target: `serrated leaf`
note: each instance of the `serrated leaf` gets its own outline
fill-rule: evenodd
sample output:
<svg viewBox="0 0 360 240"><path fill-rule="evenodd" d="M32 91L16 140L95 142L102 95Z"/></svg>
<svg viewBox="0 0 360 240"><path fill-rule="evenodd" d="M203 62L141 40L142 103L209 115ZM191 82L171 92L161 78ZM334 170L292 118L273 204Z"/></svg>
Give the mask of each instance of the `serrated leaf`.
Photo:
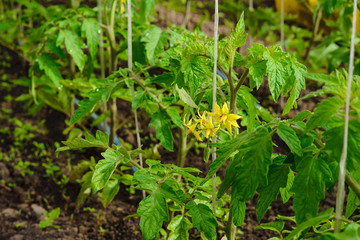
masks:
<svg viewBox="0 0 360 240"><path fill-rule="evenodd" d="M155 190L159 187L158 186L156 179L145 169L141 169L135 172L132 180L132 184L136 186L137 189L144 190L148 190L152 192L157 191Z"/></svg>
<svg viewBox="0 0 360 240"><path fill-rule="evenodd" d="M315 108L313 116L309 119L306 125L306 131L310 131L316 127L321 126L329 120L337 111L340 108L344 105L344 101L339 97L331 97L324 100Z"/></svg>
<svg viewBox="0 0 360 240"><path fill-rule="evenodd" d="M282 123L278 126L277 131L277 133L281 139L285 142L292 152L293 152L299 156L303 156L301 144L299 139L294 130L290 127Z"/></svg>
<svg viewBox="0 0 360 240"><path fill-rule="evenodd" d="M249 74L255 82L256 84L257 90L260 87L264 77L266 74L266 61L262 61L264 60L257 62L256 62L252 64L248 64L247 66L249 70Z"/></svg>
<svg viewBox="0 0 360 240"><path fill-rule="evenodd" d="M141 0L140 5L140 12L141 21L146 22L148 21L150 14L153 10L155 6L156 2L156 0Z"/></svg>
<svg viewBox="0 0 360 240"><path fill-rule="evenodd" d="M246 201L252 199L258 186L260 182L263 184L267 184L267 175L269 167L271 163L272 143L270 135L267 129L261 127L253 134L249 136L248 144L247 149L242 146L240 147L239 151L244 151L244 156L238 159L234 159L234 161L239 161L242 163L237 168L238 172L236 176L231 190L231 194L241 201Z"/></svg>
<svg viewBox="0 0 360 240"><path fill-rule="evenodd" d="M281 220L276 222L271 222L265 223L255 227L254 229L257 230L261 229L275 231L281 235L281 231L283 230L285 224L284 221Z"/></svg>
<svg viewBox="0 0 360 240"><path fill-rule="evenodd" d="M67 52L71 55L74 60L75 63L81 71L84 69L85 63L85 59L86 57L82 50L82 49L84 45L83 43L77 35L73 32L69 30L65 29L66 30L60 30L59 35L57 42L58 46L60 41L61 43L63 38L64 39L65 45Z"/></svg>
<svg viewBox="0 0 360 240"><path fill-rule="evenodd" d="M83 117L85 116L92 111L95 106L102 98L103 94L107 92L109 89L109 87L101 87L103 88L98 88L90 92L86 95L90 98L82 100L78 102L79 108L75 110L72 117L70 121L70 125L75 123Z"/></svg>
<svg viewBox="0 0 360 240"><path fill-rule="evenodd" d="M286 72L284 66L283 68L282 62L278 59L280 59L281 53L275 53L271 56L269 52L270 51L265 51L263 55L264 59L267 60L266 67L267 65L268 79L270 91L272 95L275 102L277 102L278 98L285 83L285 76Z"/></svg>
<svg viewBox="0 0 360 240"><path fill-rule="evenodd" d="M193 100L189 94L182 88L180 88L176 85L175 84L175 88L178 93L180 98L184 103L193 108L198 108L198 107Z"/></svg>
<svg viewBox="0 0 360 240"><path fill-rule="evenodd" d="M237 173L237 167L240 163L239 161L235 161L235 159L242 158L235 155L234 160L232 160L226 168L225 176L223 181L222 182L219 190L217 194L217 198L221 198L231 186L233 183L235 179L235 177ZM242 155L244 153L238 153L238 154Z"/></svg>
<svg viewBox="0 0 360 240"><path fill-rule="evenodd" d="M90 194L91 192L91 188L92 184L91 183L93 172L91 171L89 172L88 172L82 177L81 182L82 182L80 191L77 197L76 202L76 207L77 209L81 207Z"/></svg>
<svg viewBox="0 0 360 240"><path fill-rule="evenodd" d="M161 185L159 190L164 197L171 199L180 205L184 205L184 204L181 199L184 195L184 193L180 188L180 186L178 186L178 183L171 180L167 180L162 184ZM173 188L174 184L177 189L175 189Z"/></svg>
<svg viewBox="0 0 360 240"><path fill-rule="evenodd" d="M166 35L161 29L161 28L155 26L150 28L146 29L141 38L141 41L145 43L146 55L148 59L150 64L153 64L156 58L155 58L157 54L167 46L167 40Z"/></svg>
<svg viewBox="0 0 360 240"><path fill-rule="evenodd" d="M114 198L116 196L120 189L120 184L118 180L111 180L107 182L103 189L101 203L102 201L103 206L106 208Z"/></svg>
<svg viewBox="0 0 360 240"><path fill-rule="evenodd" d="M170 108L170 107L166 109L166 111L169 117L170 117L174 124L180 128L183 128L183 126L180 115L174 108Z"/></svg>
<svg viewBox="0 0 360 240"><path fill-rule="evenodd" d="M202 203L198 204L193 201L191 201L186 204L186 209L189 209L189 213L192 218L192 220L194 227L198 229L201 233L204 233L206 237L210 240L215 240L217 236L216 231L217 221L215 216L210 208Z"/></svg>
<svg viewBox="0 0 360 240"><path fill-rule="evenodd" d="M291 67L293 71L293 73L295 77L295 85L294 85L289 98L286 103L285 107L282 114L283 115L287 114L295 105L296 107L296 100L299 96L302 89L305 89L305 83L306 67L303 65L299 63L294 59L292 59L292 63Z"/></svg>
<svg viewBox="0 0 360 240"><path fill-rule="evenodd" d="M244 13L243 11L238 22L236 26L235 32L232 32L231 34L230 41L232 46L232 50L234 51L238 48L242 46L246 41L247 35L245 32Z"/></svg>
<svg viewBox="0 0 360 240"><path fill-rule="evenodd" d="M165 199L161 193L155 192L155 193L147 197L139 203L139 207L137 212L140 217L140 226L142 234L144 240L151 240L155 239L159 232L162 226L164 221L169 221L168 209L167 204Z"/></svg>
<svg viewBox="0 0 360 240"><path fill-rule="evenodd" d="M171 130L171 123L169 119L166 116L164 111L160 111L152 115L150 124L148 125L155 127L156 133L156 137L168 151L173 151L173 138Z"/></svg>
<svg viewBox="0 0 360 240"><path fill-rule="evenodd" d="M257 217L259 223L266 212L272 201L276 200L279 193L280 188L286 187L287 180L289 171L289 167L285 165L280 166L276 165L272 165L269 169L268 178L268 184L261 184L257 190L259 194L257 201L256 211Z"/></svg>
<svg viewBox="0 0 360 240"><path fill-rule="evenodd" d="M295 213L297 224L301 224L312 217L316 216L318 212L318 205L321 200L325 198L325 182L332 178L332 174L327 164L323 159L319 158L314 159L313 156L305 156L297 163L296 168L297 174L294 181L292 189L295 195L293 205Z"/></svg>
<svg viewBox="0 0 360 240"><path fill-rule="evenodd" d="M93 193L95 193L104 187L107 183L115 170L119 163L123 162L127 162L124 160L124 156L117 151L113 149L109 149L107 150L101 154L104 158L104 159L99 161L96 166L92 178L92 187Z"/></svg>
<svg viewBox="0 0 360 240"><path fill-rule="evenodd" d="M233 216L233 222L235 226L241 226L244 222L246 207L246 206L245 202L237 200L235 197L232 197L231 200L231 204L232 208L231 209Z"/></svg>
<svg viewBox="0 0 360 240"><path fill-rule="evenodd" d="M280 188L280 192L282 200L284 204L293 196L293 192L291 191L291 187L292 188L295 176L292 170L290 170L288 175L287 180L286 187L284 188Z"/></svg>
<svg viewBox="0 0 360 240"><path fill-rule="evenodd" d="M137 90L134 95L134 98L132 100L132 105L131 105L133 110L137 109L143 102L146 98L146 92L142 90Z"/></svg>
<svg viewBox="0 0 360 240"><path fill-rule="evenodd" d="M231 140L221 143L215 145L218 149L216 152L218 156L215 160L211 163L209 172L204 179L201 184L203 184L209 180L218 170L232 154L238 151L245 153L249 151L255 146L257 146L259 139L263 139L263 135L267 141L268 137L268 131L263 127L259 127L251 132L244 132L240 134L235 138Z"/></svg>
<svg viewBox="0 0 360 240"><path fill-rule="evenodd" d="M311 116L312 113L308 110L305 110L301 112L293 118L293 121L299 121L301 122L308 118L310 116Z"/></svg>
<svg viewBox="0 0 360 240"><path fill-rule="evenodd" d="M46 75L47 75L57 88L61 87L60 80L64 80L63 79L58 69L59 65L54 60L54 58L49 55L45 53L43 53L43 54L37 57L37 61L39 64L40 69L44 70Z"/></svg>
<svg viewBox="0 0 360 240"><path fill-rule="evenodd" d="M207 72L207 67L204 63L204 61L200 56L192 55L190 56L182 59L181 62L181 72L183 73L185 82L189 88L191 92L193 95L198 88L201 82L205 80Z"/></svg>
<svg viewBox="0 0 360 240"><path fill-rule="evenodd" d="M178 215L174 217L170 223L169 222L168 228L171 232L170 233L168 240L187 240L189 239L189 235L188 231L193 227L191 223L187 217L180 215Z"/></svg>
<svg viewBox="0 0 360 240"><path fill-rule="evenodd" d="M338 84L340 83L336 77L332 75L321 74L317 73L307 73L306 72L305 77L310 79L316 81L323 83L330 84Z"/></svg>
<svg viewBox="0 0 360 240"><path fill-rule="evenodd" d="M301 235L302 232L309 228L313 226L316 226L323 222L328 221L333 215L333 210L332 208L322 212L316 216L313 217L304 222L301 223L297 222L298 223L297 227L283 240L291 240L298 239Z"/></svg>
<svg viewBox="0 0 360 240"><path fill-rule="evenodd" d="M88 18L84 20L82 26L82 31L86 33L85 34L87 40L87 44L89 48L90 56L94 59L96 55L98 49L99 39L99 33L101 30L99 24L97 20L93 18Z"/></svg>
<svg viewBox="0 0 360 240"><path fill-rule="evenodd" d="M240 93L244 98L247 108L248 117L247 118L247 130L249 131L253 131L255 127L256 121L256 116L257 118L256 111L256 105L254 104L258 103L258 102L254 96L250 93L250 89L245 86L241 86L241 87L239 90Z"/></svg>
<svg viewBox="0 0 360 240"><path fill-rule="evenodd" d="M346 209L345 216L347 218L349 218L355 211L360 205L360 201L356 194L352 189L353 188L349 187L349 193L347 197ZM355 170L351 175L356 182L360 182L360 172L359 170Z"/></svg>

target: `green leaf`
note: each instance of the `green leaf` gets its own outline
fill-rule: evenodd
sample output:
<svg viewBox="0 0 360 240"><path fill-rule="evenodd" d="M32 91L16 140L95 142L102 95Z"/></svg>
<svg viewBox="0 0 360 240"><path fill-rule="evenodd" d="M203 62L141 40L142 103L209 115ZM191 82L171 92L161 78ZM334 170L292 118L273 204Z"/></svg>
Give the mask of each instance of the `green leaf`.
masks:
<svg viewBox="0 0 360 240"><path fill-rule="evenodd" d="M249 70L249 74L255 82L256 84L257 90L260 87L264 77L266 74L266 61L261 60L263 61L252 63L254 64L248 64L247 66Z"/></svg>
<svg viewBox="0 0 360 240"><path fill-rule="evenodd" d="M344 101L339 97L331 97L324 100L315 108L313 116L309 119L306 125L306 131L310 131L316 127L321 126L329 120L337 111L340 108L344 105Z"/></svg>
<svg viewBox="0 0 360 240"><path fill-rule="evenodd" d="M87 40L87 44L89 48L90 56L94 59L98 50L99 38L99 34L101 30L99 24L97 20L93 18L89 18L84 20L82 26L82 31L86 33L85 34Z"/></svg>
<svg viewBox="0 0 360 240"><path fill-rule="evenodd" d="M269 167L271 163L272 146L272 142L270 134L266 128L261 127L257 129L254 133L250 135L247 144L249 145L241 146L238 151L243 151L245 152L243 157L238 159L235 158L234 161L241 161L240 165L237 168L238 172L235 178L234 182L232 186L231 194L241 201L246 201L252 199L254 195L259 183L267 184L267 175Z"/></svg>
<svg viewBox="0 0 360 240"><path fill-rule="evenodd" d="M152 176L151 176L150 172L146 171L146 169L141 169L135 172L132 180L132 184L136 186L137 189L143 190L147 190L153 192L157 191L158 185L156 180L157 179Z"/></svg>
<svg viewBox="0 0 360 240"><path fill-rule="evenodd" d="M103 189L101 203L102 201L103 206L106 208L114 198L116 196L120 189L120 184L118 180L111 180L107 182Z"/></svg>
<svg viewBox="0 0 360 240"><path fill-rule="evenodd" d="M254 96L250 93L250 89L243 85L239 90L240 94L243 96L247 106L247 110L246 110L248 114L247 121L247 130L249 131L253 131L255 127L256 121L256 116L257 118L256 111L256 105L254 105L258 102Z"/></svg>
<svg viewBox="0 0 360 240"><path fill-rule="evenodd" d="M125 162L124 157L121 153L113 149L109 149L107 150L101 154L104 158L104 159L99 161L96 166L92 178L92 185L93 193L95 193L104 187L107 183L108 182L119 163L124 162Z"/></svg>
<svg viewBox="0 0 360 240"><path fill-rule="evenodd" d="M57 208L52 210L48 213L48 217L53 220L56 220L60 215L60 208Z"/></svg>
<svg viewBox="0 0 360 240"><path fill-rule="evenodd" d="M146 98L146 92L142 90L137 90L134 95L134 97L132 101L132 109L134 110L138 108L143 102Z"/></svg>
<svg viewBox="0 0 360 240"><path fill-rule="evenodd" d="M74 150L91 147L107 148L108 146L108 135L105 133L107 136L107 141L106 139L96 138L96 139L88 133L85 133L85 139L80 137L78 137L70 141L62 141L63 144L67 146L66 147L62 147L57 149L56 152L64 151L67 150L71 149ZM98 130L98 132L102 132L100 131Z"/></svg>
<svg viewBox="0 0 360 240"><path fill-rule="evenodd" d="M189 235L188 231L192 228L192 224L191 223L187 217L180 215L178 215L174 217L170 223L169 222L168 228L171 232L170 233L168 240L187 240L189 239Z"/></svg>
<svg viewBox="0 0 360 240"><path fill-rule="evenodd" d="M149 17L151 12L152 12L155 6L156 2L156 0L141 0L140 5L140 12L139 12L141 19L142 22L148 22Z"/></svg>
<svg viewBox="0 0 360 240"><path fill-rule="evenodd" d="M230 41L232 46L232 50L234 51L238 48L242 46L245 42L247 37L247 35L245 32L244 13L243 11L238 22L236 26L235 33L233 31L231 34Z"/></svg>
<svg viewBox="0 0 360 240"><path fill-rule="evenodd" d="M69 30L65 29L66 30L60 30L57 42L57 46L58 45L62 42L63 39L65 42L65 46L67 50L67 52L71 55L81 72L84 68L85 64L85 59L86 57L82 50L82 49L84 45L80 38L73 32Z"/></svg>
<svg viewBox="0 0 360 240"><path fill-rule="evenodd" d="M82 100L78 102L79 108L75 110L72 117L70 121L70 125L75 123L83 117L85 116L92 111L95 106L102 98L103 94L107 92L109 89L109 87L101 87L103 88L98 88L90 92L86 95L90 98Z"/></svg>
<svg viewBox="0 0 360 240"><path fill-rule="evenodd" d="M231 161L227 167L226 168L225 176L223 181L222 182L219 190L217 194L217 198L221 198L231 186L233 183L235 179L235 177L237 173L237 168L240 163L239 161L235 161L235 159L241 158L242 157L235 156L234 160ZM239 153L237 154L243 155L243 153Z"/></svg>
<svg viewBox="0 0 360 240"><path fill-rule="evenodd" d="M241 226L244 222L246 207L246 206L245 202L237 200L235 197L232 197L231 200L231 204L232 208L231 209L233 216L233 222L235 226Z"/></svg>
<svg viewBox="0 0 360 240"><path fill-rule="evenodd" d="M330 84L338 84L340 83L336 77L332 75L325 74L313 73L307 73L306 72L305 77L310 79L316 81L323 83Z"/></svg>
<svg viewBox="0 0 360 240"><path fill-rule="evenodd" d="M284 109L282 115L284 115L288 113L295 105L296 108L296 100L299 96L302 89L305 89L305 83L306 67L303 65L299 63L294 59L292 59L292 63L291 67L293 71L293 73L295 77L295 87L294 85L291 91L290 96L287 101Z"/></svg>
<svg viewBox="0 0 360 240"><path fill-rule="evenodd" d="M268 183L267 185L263 184L260 185L258 189L259 197L258 195L256 209L257 219L259 223L268 209L272 201L276 200L277 197L279 193L279 189L286 186L289 171L289 167L287 165L283 165L279 166L277 165L273 165L269 167L268 179Z"/></svg>
<svg viewBox="0 0 360 240"><path fill-rule="evenodd" d="M180 115L176 109L170 107L166 109L166 111L169 117L170 117L174 124L180 128L183 128L183 126Z"/></svg>
<svg viewBox="0 0 360 240"><path fill-rule="evenodd" d="M296 166L297 176L296 174L292 189L295 195L294 198L294 203L293 205L296 217L297 224L301 224L312 217L316 216L318 212L318 205L321 200L325 198L325 183L332 178L332 174L327 164L323 159L319 158L314 159L313 156L304 156Z"/></svg>
<svg viewBox="0 0 360 240"><path fill-rule="evenodd" d="M152 115L150 124L148 125L155 127L156 133L156 137L168 151L173 151L173 138L171 130L171 123L169 119L166 116L164 111L160 111Z"/></svg>
<svg viewBox="0 0 360 240"><path fill-rule="evenodd" d="M184 204L181 199L183 198L185 194L184 193L181 189L179 185L176 181L171 180L167 179L163 184L162 183L160 189L161 195L162 193L164 197L171 199L180 205L184 205Z"/></svg>
<svg viewBox="0 0 360 240"><path fill-rule="evenodd" d="M204 64L204 60L199 56L195 55L190 56L182 59L181 62L181 72L182 72L184 76L184 80L188 87L189 87L191 94L194 94L201 82L203 82L206 78L207 71L208 67Z"/></svg>
<svg viewBox="0 0 360 240"><path fill-rule="evenodd" d="M64 80L63 79L60 72L59 72L58 68L60 65L55 62L53 57L45 53L43 53L43 54L37 57L37 61L39 64L40 69L44 70L46 75L47 75L57 88L61 87L60 80Z"/></svg>
<svg viewBox="0 0 360 240"><path fill-rule="evenodd" d="M267 60L266 67L267 65L268 79L270 91L273 97L275 102L277 102L278 98L285 83L285 77L286 73L285 68L284 68L280 59L282 53L277 53L279 52L273 53L272 57L269 52L270 51L265 51L263 55L264 59Z"/></svg>
<svg viewBox="0 0 360 240"><path fill-rule="evenodd" d="M140 226L144 240L151 240L155 239L159 232L162 226L164 221L169 221L168 209L167 204L165 199L161 193L155 192L155 193L147 197L139 203L139 207L137 212L140 217Z"/></svg>
<svg viewBox="0 0 360 240"><path fill-rule="evenodd" d="M146 55L148 59L150 64L154 63L156 59L156 55L163 50L166 45L167 47L167 42L166 33L161 30L161 28L154 26L155 27L147 28L144 32L141 41L145 43Z"/></svg>
<svg viewBox="0 0 360 240"><path fill-rule="evenodd" d="M175 85L175 88L178 93L180 98L184 103L193 108L198 108L198 107L195 103L191 97L183 88L179 88L178 85Z"/></svg>
<svg viewBox="0 0 360 240"><path fill-rule="evenodd" d="M186 204L186 209L189 209L189 213L192 218L192 220L194 227L198 229L200 232L204 233L206 237L210 240L215 240L217 236L216 231L217 222L216 218L211 209L207 206L203 204L198 204L193 201L191 201Z"/></svg>
<svg viewBox="0 0 360 240"><path fill-rule="evenodd" d="M76 209L79 209L83 204L90 194L91 193L91 189L92 183L91 183L93 172L91 171L89 171L82 177L81 182L82 182L80 191L77 197L76 202Z"/></svg>
<svg viewBox="0 0 360 240"><path fill-rule="evenodd" d="M346 208L345 217L348 218L351 216L360 205L360 201L355 192L349 186L349 193L347 197L347 201ZM360 181L360 172L359 170L355 170L351 175L354 179L355 181L359 183Z"/></svg>
<svg viewBox="0 0 360 240"><path fill-rule="evenodd" d="M274 231L280 234L281 236L281 232L283 229L285 224L283 220L281 220L277 222L271 222L265 223L255 227L254 229L257 230L261 229Z"/></svg>
<svg viewBox="0 0 360 240"><path fill-rule="evenodd" d="M332 208L322 212L316 216L309 219L308 220L297 225L296 229L291 232L284 240L289 240L298 239L301 235L302 232L309 228L313 226L318 226L320 223L328 221L333 215L333 210Z"/></svg>
<svg viewBox="0 0 360 240"><path fill-rule="evenodd" d="M291 187L292 188L295 176L292 170L290 170L288 175L287 180L286 187L284 188L280 188L280 192L282 199L282 200L284 204L293 196L293 192L291 191Z"/></svg>
<svg viewBox="0 0 360 240"><path fill-rule="evenodd" d="M269 134L265 127L259 127L251 132L244 132L240 134L235 138L231 140L221 143L214 145L219 149L215 152L219 155L210 166L210 170L204 179L201 184L206 183L218 170L233 153L240 151L245 153L257 147L258 143L265 140L266 142L269 138Z"/></svg>
<svg viewBox="0 0 360 240"><path fill-rule="evenodd" d="M277 133L282 140L287 144L291 151L298 155L299 156L303 156L301 144L299 139L297 136L295 131L290 127L282 123L278 126L277 131Z"/></svg>

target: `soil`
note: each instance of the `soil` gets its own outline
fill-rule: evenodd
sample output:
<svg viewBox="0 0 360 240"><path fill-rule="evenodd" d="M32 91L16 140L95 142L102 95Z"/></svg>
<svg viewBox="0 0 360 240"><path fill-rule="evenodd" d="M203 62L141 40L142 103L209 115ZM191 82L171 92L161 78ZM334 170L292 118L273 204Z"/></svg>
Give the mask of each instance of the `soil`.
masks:
<svg viewBox="0 0 360 240"><path fill-rule="evenodd" d="M35 127L37 130L32 131L33 137L18 144L12 133L16 127L14 123L6 120L6 116L0 118L0 129L8 128L10 132L0 131L0 188L0 239L20 240L45 239L122 239L126 240L142 239L138 217L132 217L135 213L141 197L140 191L131 196L125 185L121 186L119 193L108 207L104 208L96 195L92 195L85 203L81 209L75 209L76 198L80 190L80 184L74 180L60 186L51 178L46 176L46 170L41 164L50 160L54 165L58 166L60 173L70 177L69 165L73 167L82 159L89 159L91 155L100 160L100 155L96 151L67 154L61 154L57 158L54 153L54 142L60 142L66 139L62 132L65 127L64 121L66 116L48 107L44 107L39 113L34 116L28 115L21 102L15 102L15 98L28 91L25 87L6 88L2 86L0 90L0 101L1 107L9 110L9 118L16 118ZM237 239L267 239L278 235L268 230L253 230L259 224L256 219L256 199L247 202L245 222L239 229L241 233ZM8 77L7 83L22 76L27 76L27 66L22 63L16 54L3 48L0 55L10 55L10 65L4 70ZM279 198L271 204L271 208L264 216L262 223L275 221L277 215L286 216L293 216L292 200L285 204ZM52 223L61 227L59 229L53 228L39 229L39 222L44 219L44 211L50 211L59 207L62 214ZM204 165L201 153L197 155L194 151L189 153L189 161L186 166L197 167L205 173L208 171L208 166ZM119 101L119 120L132 122L130 103ZM326 200L321 203L320 209L324 210L335 206L335 193L327 194ZM292 116L304 109L313 110L316 102L309 100L299 104L299 109L291 112L288 116ZM16 164L20 161L32 163L29 169L34 173L23 174L20 169L16 169ZM135 143L135 138L131 129L118 133L120 137L131 143ZM176 152L170 153L160 150L163 158L172 163L176 162ZM44 143L46 155L34 154L37 149L33 142ZM257 98L265 101L269 93L264 86L258 93ZM149 119L142 112L140 126L148 126ZM279 104L269 105L273 112L281 113ZM153 133L151 128L141 127L145 131L145 135ZM198 232L193 231L190 239L197 239ZM290 229L294 226L291 222L286 222L285 228ZM219 30L226 35L230 31L224 27ZM182 16L170 12L175 20ZM219 176L224 176L225 166L220 171ZM160 15L165 11L162 7L157 9ZM204 30L212 29L205 24ZM2 160L6 156L11 157L6 161ZM11 95L10 101L6 96ZM178 20L181 25L183 20ZM17 69L22 69L20 73ZM15 149L20 149L17 153Z"/></svg>

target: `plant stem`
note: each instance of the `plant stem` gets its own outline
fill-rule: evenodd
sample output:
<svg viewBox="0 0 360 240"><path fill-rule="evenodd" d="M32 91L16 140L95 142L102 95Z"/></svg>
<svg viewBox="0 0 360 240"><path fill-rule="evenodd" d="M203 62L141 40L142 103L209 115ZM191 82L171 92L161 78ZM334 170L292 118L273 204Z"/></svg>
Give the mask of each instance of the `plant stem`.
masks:
<svg viewBox="0 0 360 240"><path fill-rule="evenodd" d="M191 0L187 0L186 3L186 11L183 24L183 27L186 28L189 21L190 16L191 12Z"/></svg>
<svg viewBox="0 0 360 240"><path fill-rule="evenodd" d="M315 41L316 35L318 31L320 23L320 21L322 17L322 11L321 6L318 10L317 14L316 19L315 25L312 34L312 38L306 51L306 52L303 57L303 61L306 61L309 55L311 49Z"/></svg>
<svg viewBox="0 0 360 240"><path fill-rule="evenodd" d="M227 239L228 240L235 240L236 232L236 227L233 223L233 220L232 207L230 207L229 212L229 216L227 224L225 230L226 235Z"/></svg>
<svg viewBox="0 0 360 240"><path fill-rule="evenodd" d="M111 99L109 103L110 115L110 139L109 144L111 147L114 142L114 140L116 133L116 116L117 110L116 99Z"/></svg>
<svg viewBox="0 0 360 240"><path fill-rule="evenodd" d="M350 108L351 86L353 76L354 66L354 60L355 48L354 50L355 40L356 26L357 0L354 0L353 13L352 31L350 51L349 62L349 68L347 88L346 102L345 115L344 134L343 145L343 149L340 161L339 167L338 190L337 190L335 222L335 233L340 232L341 225L340 220L343 213L343 209L345 194L344 188L345 187L346 164L348 141L348 134L349 116Z"/></svg>
<svg viewBox="0 0 360 240"><path fill-rule="evenodd" d="M103 37L103 32L101 28L99 36L99 52L100 62L101 78L105 79L105 69L104 54ZM100 26L102 23L102 7L101 7L103 3L102 0L97 0L98 10L98 22ZM106 15L106 12L105 13Z"/></svg>
<svg viewBox="0 0 360 240"><path fill-rule="evenodd" d="M183 128L179 128L179 147L178 156L177 165L182 168L184 167L185 163L186 156L188 151L187 144L187 137L186 132Z"/></svg>

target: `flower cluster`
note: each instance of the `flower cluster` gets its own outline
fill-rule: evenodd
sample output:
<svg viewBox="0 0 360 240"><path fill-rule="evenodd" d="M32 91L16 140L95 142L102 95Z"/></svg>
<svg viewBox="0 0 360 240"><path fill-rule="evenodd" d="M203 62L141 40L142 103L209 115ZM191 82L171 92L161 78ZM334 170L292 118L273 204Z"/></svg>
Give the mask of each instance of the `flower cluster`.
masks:
<svg viewBox="0 0 360 240"><path fill-rule="evenodd" d="M214 137L216 130L217 132L222 124L232 135L232 126L239 128L239 124L235 121L241 117L235 114L230 114L226 102L221 109L217 102L215 105L215 112L209 112L205 111L202 115L200 113L198 119L191 119L188 123L184 123L188 128L187 134L193 133L197 140L202 141L201 134L203 132L205 133L205 137L208 138L210 136ZM194 120L194 124L193 121Z"/></svg>

